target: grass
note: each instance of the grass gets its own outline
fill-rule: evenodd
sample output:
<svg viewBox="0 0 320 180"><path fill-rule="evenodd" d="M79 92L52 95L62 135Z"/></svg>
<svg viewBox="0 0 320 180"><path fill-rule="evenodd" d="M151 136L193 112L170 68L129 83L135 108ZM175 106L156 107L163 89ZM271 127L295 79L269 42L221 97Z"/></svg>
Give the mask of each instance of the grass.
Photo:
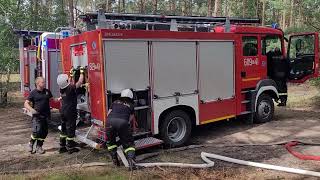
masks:
<svg viewBox="0 0 320 180"><path fill-rule="evenodd" d="M20 75L21 74L11 74L10 77L10 82L13 83L17 82L21 82ZM3 75L1 80L0 78L0 82L4 82L8 79L4 76Z"/></svg>
<svg viewBox="0 0 320 180"><path fill-rule="evenodd" d="M74 169L74 168L69 170L59 171L45 172L28 174L10 175L0 176L0 180L4 179L21 180L43 180L41 179L48 180L125 180L130 178L130 174L128 171L121 169L116 169L108 167L100 168L102 167L99 168L93 169ZM139 178L137 179L141 179L143 178Z"/></svg>

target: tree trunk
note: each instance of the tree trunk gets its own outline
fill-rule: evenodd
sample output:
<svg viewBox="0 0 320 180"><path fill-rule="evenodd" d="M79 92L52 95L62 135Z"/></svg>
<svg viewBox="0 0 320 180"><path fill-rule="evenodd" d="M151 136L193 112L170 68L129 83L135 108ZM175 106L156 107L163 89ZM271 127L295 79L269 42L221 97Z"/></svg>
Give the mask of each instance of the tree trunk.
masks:
<svg viewBox="0 0 320 180"><path fill-rule="evenodd" d="M153 14L157 14L157 9L158 1L156 0L152 0L153 5L152 3L153 6L152 11Z"/></svg>
<svg viewBox="0 0 320 180"><path fill-rule="evenodd" d="M301 7L302 6L299 6L298 11L299 15L298 20L298 27L301 27L303 22L302 12ZM301 2L300 1L300 3L301 3Z"/></svg>
<svg viewBox="0 0 320 180"><path fill-rule="evenodd" d="M140 0L139 3L139 12L142 14L146 13L145 12L145 8L146 10L145 6L146 4L145 0Z"/></svg>
<svg viewBox="0 0 320 180"><path fill-rule="evenodd" d="M208 17L212 16L212 0L208 0L208 11L207 16L210 16Z"/></svg>
<svg viewBox="0 0 320 180"><path fill-rule="evenodd" d="M193 15L193 0L189 0L189 4L188 11L189 12L188 15L191 16Z"/></svg>
<svg viewBox="0 0 320 180"><path fill-rule="evenodd" d="M73 0L68 0L68 4L69 16L69 25L70 27L74 27L74 14L73 10L74 10Z"/></svg>
<svg viewBox="0 0 320 180"><path fill-rule="evenodd" d="M121 0L118 0L118 13L121 13Z"/></svg>
<svg viewBox="0 0 320 180"><path fill-rule="evenodd" d="M284 7L282 17L282 29L285 30L286 28L286 8L287 0L283 0L284 4Z"/></svg>
<svg viewBox="0 0 320 180"><path fill-rule="evenodd" d="M112 0L107 0L106 5L106 12L112 12Z"/></svg>
<svg viewBox="0 0 320 180"><path fill-rule="evenodd" d="M265 12L266 4L266 0L262 0L262 26L266 25L265 24Z"/></svg>
<svg viewBox="0 0 320 180"><path fill-rule="evenodd" d="M246 0L242 0L242 17L245 17L246 15L246 8L247 10L246 4Z"/></svg>
<svg viewBox="0 0 320 180"><path fill-rule="evenodd" d="M225 0L224 13L224 14L227 18L229 16L229 12L227 11L229 11L228 6L228 0Z"/></svg>
<svg viewBox="0 0 320 180"><path fill-rule="evenodd" d="M185 16L186 14L186 0L182 0L182 3L179 5L182 5L181 9L182 13L182 16Z"/></svg>
<svg viewBox="0 0 320 180"><path fill-rule="evenodd" d="M171 15L175 15L176 13L176 0L170 0L169 3L169 10Z"/></svg>
<svg viewBox="0 0 320 180"><path fill-rule="evenodd" d="M274 7L272 9L272 20L275 22L277 22L276 13L276 11Z"/></svg>
<svg viewBox="0 0 320 180"><path fill-rule="evenodd" d="M290 20L289 27L294 27L294 23L293 19L294 13L293 11L295 2L293 1L295 0L291 0L290 13Z"/></svg>
<svg viewBox="0 0 320 180"><path fill-rule="evenodd" d="M221 0L215 0L215 3L214 12L213 16L218 17L216 16L221 16Z"/></svg>
<svg viewBox="0 0 320 180"><path fill-rule="evenodd" d="M121 13L125 13L126 11L126 4L125 0L122 0L122 6Z"/></svg>
<svg viewBox="0 0 320 180"><path fill-rule="evenodd" d="M256 12L255 10L255 16L258 17L259 17L259 10L260 0L256 0L256 10L255 8Z"/></svg>
<svg viewBox="0 0 320 180"><path fill-rule="evenodd" d="M38 6L38 0L30 0L33 2L34 8L32 15L33 17L33 21L30 23L34 24L33 26L34 30L38 30L38 23L39 25L38 20L39 15Z"/></svg>

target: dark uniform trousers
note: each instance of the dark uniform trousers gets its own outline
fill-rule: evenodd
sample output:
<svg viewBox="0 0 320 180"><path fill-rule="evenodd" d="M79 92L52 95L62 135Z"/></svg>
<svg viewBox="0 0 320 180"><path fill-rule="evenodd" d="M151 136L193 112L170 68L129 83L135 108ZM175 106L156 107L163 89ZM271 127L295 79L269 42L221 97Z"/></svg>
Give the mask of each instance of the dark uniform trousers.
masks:
<svg viewBox="0 0 320 180"><path fill-rule="evenodd" d="M134 156L135 149L134 146L134 139L132 135L132 130L130 127L129 121L124 119L118 118L111 118L107 120L106 128L107 144L108 150L112 152L113 151L115 152L117 148L116 137L119 136L121 145L123 146L125 154L130 157L131 153Z"/></svg>
<svg viewBox="0 0 320 180"><path fill-rule="evenodd" d="M33 144L36 142L37 142L37 146L42 146L44 141L47 136L48 132L48 127L47 120L51 118L49 117L48 117L40 115L34 115L32 118L32 133L30 143Z"/></svg>
<svg viewBox="0 0 320 180"><path fill-rule="evenodd" d="M77 118L77 113L75 112L70 112L68 113L61 113L61 127L60 142L60 146L62 147L73 148L76 146L75 139L76 122Z"/></svg>
<svg viewBox="0 0 320 180"><path fill-rule="evenodd" d="M285 106L286 104L288 95L287 90L287 80L285 79L275 79L275 81L278 87L279 94L279 98L282 104L283 103Z"/></svg>

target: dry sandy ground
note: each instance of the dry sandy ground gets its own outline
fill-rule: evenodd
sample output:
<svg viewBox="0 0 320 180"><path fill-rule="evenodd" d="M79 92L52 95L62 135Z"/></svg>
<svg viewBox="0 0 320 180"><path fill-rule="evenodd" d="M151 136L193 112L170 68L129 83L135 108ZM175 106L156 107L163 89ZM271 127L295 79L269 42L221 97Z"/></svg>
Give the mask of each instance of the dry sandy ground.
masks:
<svg viewBox="0 0 320 180"><path fill-rule="evenodd" d="M307 84L296 86L290 86L289 91L290 95L288 108L277 108L274 121L268 123L256 125L248 125L244 124L238 120L219 122L205 126L196 128L193 132L190 144L209 144L213 145L232 144L246 144L269 143L284 141L297 140L320 143L320 108L320 98L318 90L314 87ZM88 162L107 162L109 159L105 150L95 151L87 147L82 148L81 152L70 155L57 153L58 143L58 133L55 129L55 124L50 128L49 135L43 148L47 149L47 153L43 155L31 155L26 152L27 143L29 139L31 130L31 122L29 118L19 112L21 104L17 104L5 109L0 109L0 173L4 174L13 170L15 174L22 170L29 170L49 168L53 168ZM68 169L68 173L55 170L18 175L19 176L6 175L0 176L0 179L18 179L16 178L47 179L54 176L57 179L92 179L93 177L99 179L154 179L316 179L316 178L242 166L215 160L216 164L214 168L205 170L181 169L157 168L145 170L141 170L131 173L122 168L116 170L112 166L106 167L86 168L72 168ZM193 149L177 152L165 152L155 148L139 153L145 153L158 151L162 152L160 156L146 160L147 162L164 161L195 163L201 163L200 153L203 151L240 159L266 163L277 165L316 171L320 171L320 162L299 160L288 153L282 144L275 146L216 147L210 147ZM297 150L307 154L320 155L320 147L314 146L301 146L294 148ZM50 175L62 172L63 176ZM58 115L54 115L54 118L58 119Z"/></svg>

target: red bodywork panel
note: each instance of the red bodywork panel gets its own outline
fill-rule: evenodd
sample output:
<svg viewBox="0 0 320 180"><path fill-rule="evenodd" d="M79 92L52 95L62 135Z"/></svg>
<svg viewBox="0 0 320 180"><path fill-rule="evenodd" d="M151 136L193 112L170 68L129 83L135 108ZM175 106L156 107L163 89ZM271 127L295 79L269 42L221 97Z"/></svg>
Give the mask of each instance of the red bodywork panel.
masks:
<svg viewBox="0 0 320 180"><path fill-rule="evenodd" d="M106 117L106 102L105 89L104 80L105 82L104 73L104 64L102 52L102 42L101 33L98 29L97 31L85 32L79 35L64 39L61 42L61 54L63 65L63 72L69 75L69 71L72 65L71 54L71 47L80 43L85 43L87 44L89 71L88 77L90 82L89 87L91 116L95 119L105 121Z"/></svg>
<svg viewBox="0 0 320 180"><path fill-rule="evenodd" d="M259 81L266 78L267 74L266 57L262 57L261 52L261 37L262 37L268 34L280 35L283 45L283 33L281 30L261 27L241 27L231 26L231 33L223 33L224 27L219 27L215 28L215 32L185 32L163 31L128 30L99 29L91 32L85 32L79 35L67 38L62 40L61 51L64 72L68 73L71 66L71 46L86 43L88 50L89 87L91 110L91 117L105 122L107 114L107 100L105 82L106 82L104 57L103 46L103 39L139 39L152 40L161 39L198 40L231 40L235 42L235 95L232 99L206 103L204 104L199 103L199 114L200 124L216 121L222 118L226 119L234 117L240 114L244 109L241 102L245 97L241 95L241 89L251 88L255 88ZM258 56L251 58L258 58L259 62L255 66L249 67L245 67L244 62L246 57L242 56L242 35L251 36L256 36L258 40ZM246 71L248 75L245 77L241 77L241 72ZM154 122L151 122L153 128ZM285 56L283 49L283 55Z"/></svg>

